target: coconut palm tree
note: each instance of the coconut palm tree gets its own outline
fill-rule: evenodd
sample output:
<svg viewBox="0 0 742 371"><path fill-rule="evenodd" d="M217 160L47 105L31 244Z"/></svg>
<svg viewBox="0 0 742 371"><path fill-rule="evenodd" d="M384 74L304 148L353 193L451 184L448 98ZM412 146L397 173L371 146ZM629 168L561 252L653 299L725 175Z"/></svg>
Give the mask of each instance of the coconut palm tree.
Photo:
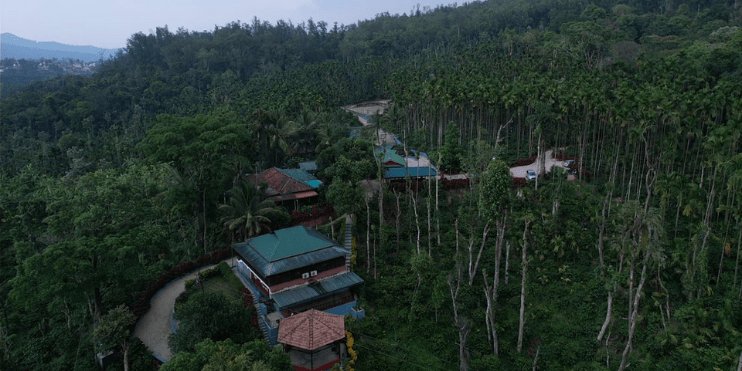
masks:
<svg viewBox="0 0 742 371"><path fill-rule="evenodd" d="M272 200L265 199L263 189L240 179L236 185L226 193L229 197L228 203L220 205L219 208L224 215L221 220L226 228L230 230L233 234L233 238L236 237L243 241L260 234L271 229L271 224L277 222L287 212L281 208L276 206Z"/></svg>

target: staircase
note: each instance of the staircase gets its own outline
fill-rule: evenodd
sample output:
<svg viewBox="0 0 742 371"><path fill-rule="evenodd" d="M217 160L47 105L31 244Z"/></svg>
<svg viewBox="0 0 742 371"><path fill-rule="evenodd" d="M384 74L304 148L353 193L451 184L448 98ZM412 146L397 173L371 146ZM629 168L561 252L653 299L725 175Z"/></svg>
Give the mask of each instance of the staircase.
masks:
<svg viewBox="0 0 742 371"><path fill-rule="evenodd" d="M259 299L261 294L248 278L243 271L239 269L235 269L239 276L242 280L245 287L247 287L251 294L253 306L256 312L258 320L258 324L264 337L269 343L271 342L269 334L270 334L270 329L267 324L267 318L266 320L267 312L265 305L261 304Z"/></svg>
<svg viewBox="0 0 742 371"><path fill-rule="evenodd" d="M352 234L351 230L352 224L349 217L348 219L347 217L346 222L345 235L344 246L347 250L346 257L346 267L350 267L351 263L352 245Z"/></svg>

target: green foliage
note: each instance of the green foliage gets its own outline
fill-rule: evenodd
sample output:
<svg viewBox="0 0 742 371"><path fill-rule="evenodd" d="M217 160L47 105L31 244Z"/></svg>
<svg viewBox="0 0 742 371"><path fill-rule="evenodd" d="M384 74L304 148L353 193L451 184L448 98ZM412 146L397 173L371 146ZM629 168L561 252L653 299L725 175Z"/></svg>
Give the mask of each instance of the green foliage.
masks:
<svg viewBox="0 0 742 371"><path fill-rule="evenodd" d="M291 362L288 354L283 352L280 346L271 348L264 340L254 340L242 344L236 343L230 339L222 341L215 341L211 339L207 339L195 345L194 352L181 352L174 355L169 362L163 365L161 369L165 371L169 370L188 371L215 370L234 371L243 370L266 371L287 371L291 369Z"/></svg>
<svg viewBox="0 0 742 371"><path fill-rule="evenodd" d="M320 153L317 159L318 172L320 176L329 180L336 180L346 182L356 182L360 180L375 177L377 168L373 155L373 147L371 143L360 139L344 138L329 148Z"/></svg>
<svg viewBox="0 0 742 371"><path fill-rule="evenodd" d="M340 215L345 214L352 214L361 210L363 205L363 198L364 196L363 189L359 186L350 185L344 182L337 181L332 183L328 188L326 195L327 200L332 204L334 208Z"/></svg>
<svg viewBox="0 0 742 371"><path fill-rule="evenodd" d="M230 265L225 262L220 262L217 266L222 276L229 282L231 287L233 287L236 291L244 287L242 282L239 277L237 277L230 267Z"/></svg>
<svg viewBox="0 0 742 371"><path fill-rule="evenodd" d="M95 329L93 334L96 341L99 342L103 350L110 350L116 347L124 348L128 346L130 334L129 328L136 322L136 318L127 306L121 305L110 311L102 317Z"/></svg>
<svg viewBox="0 0 742 371"><path fill-rule="evenodd" d="M446 126L446 130L444 138L445 144L440 150L441 158L440 169L444 172L459 172L462 168L462 158L464 151L459 141L461 135L458 126L453 123L453 122Z"/></svg>
<svg viewBox="0 0 742 371"><path fill-rule="evenodd" d="M502 160L492 160L487 168L487 172L482 176L481 187L481 197L479 203L479 208L482 212L485 218L489 220L495 220L501 218L504 211L506 211L509 205L511 196L510 189L512 184L512 180L508 166Z"/></svg>
<svg viewBox="0 0 742 371"><path fill-rule="evenodd" d="M215 266L215 267L208 269L203 270L199 272L198 271L199 279L204 280L215 276L221 274L221 270L219 266Z"/></svg>
<svg viewBox="0 0 742 371"><path fill-rule="evenodd" d="M242 241L269 231L272 225L281 225L289 218L285 209L276 206L273 200L266 199L264 195L264 189L258 187L240 178L235 186L227 192L229 199L229 203L220 205L219 208L223 215L221 220L226 228L237 235L237 240Z"/></svg>
<svg viewBox="0 0 742 371"><path fill-rule="evenodd" d="M256 330L250 325L252 308L245 308L239 300L230 299L218 293L208 292L204 293L196 293L190 296L187 302L177 308L174 316L179 322L178 334L172 334L167 341L174 353L185 351L193 351L198 343L206 339L217 341L231 339L236 343L240 344L259 338Z"/></svg>
<svg viewBox="0 0 742 371"><path fill-rule="evenodd" d="M193 256L193 248L208 250L244 238L249 232L223 224L240 218L241 213L220 213L219 204L232 205L231 190L243 174L316 156L321 176L331 179L328 196L339 212L364 211L363 193L356 182L377 175L372 143L345 138L358 119L339 106L384 96L393 102L385 114L374 121L405 138L408 147L441 153L441 170L459 167L481 186L476 191L438 189L437 201L417 199L421 239L431 236L430 256L415 257L417 231L412 194L385 192L383 225L370 228L381 232L376 273L367 275L359 296L368 312L357 338L358 370L411 368L456 369L459 359L447 274L456 269L454 220L461 220L461 251L486 220L531 213L535 218L529 235L524 350L516 354L519 299L518 266L513 259L523 235L518 223L509 222L502 237L511 248L508 271L502 265L496 314L501 353L495 358L483 324L486 305L480 277L460 289L460 310L473 326L467 344L471 369L531 369L536 349L540 348L539 367L553 369L599 369L616 365L628 333L625 318L631 254L651 254L630 361L633 369L733 369L740 353L740 310L736 239L740 205L740 69L742 34L735 10L722 2L672 3L505 1L416 9L403 16L384 14L355 25L331 27L313 20L301 24L231 23L208 32L170 31L166 28L132 36L126 50L91 77L69 76L7 89L4 71L0 128L0 336L2 369L94 369L91 326L108 309L127 302L173 264ZM538 145L579 158L578 181L566 182L557 171L534 188L528 184L513 198L507 167L490 160L534 157ZM225 358L200 357L193 369L260 365L256 357L247 363L223 346ZM614 289L613 319L602 344L593 340L605 317L607 290ZM647 217L634 223L648 191L643 183L656 171ZM479 268L494 273L495 258L488 241ZM141 348L132 364L151 364ZM604 268L595 249L602 235ZM383 243L394 234L396 243Z"/></svg>
<svg viewBox="0 0 742 371"><path fill-rule="evenodd" d="M184 284L186 291L190 289L192 287L197 283L197 281L194 277L194 279L189 279L184 282Z"/></svg>

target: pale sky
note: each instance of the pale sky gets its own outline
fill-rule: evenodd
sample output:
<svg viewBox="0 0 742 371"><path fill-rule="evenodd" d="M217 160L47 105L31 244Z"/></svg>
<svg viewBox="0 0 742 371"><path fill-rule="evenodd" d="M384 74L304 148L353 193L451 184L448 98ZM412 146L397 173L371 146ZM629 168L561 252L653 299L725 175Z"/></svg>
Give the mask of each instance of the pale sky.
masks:
<svg viewBox="0 0 742 371"><path fill-rule="evenodd" d="M315 22L325 21L330 29L334 22L347 25L363 19L373 19L377 13L386 12L393 14L409 13L416 5L434 7L446 0L241 0L39 0L0 0L0 33L8 32L23 38L38 41L53 41L73 45L88 45L105 48L123 48L131 35L138 32L148 34L157 27L167 26L172 33L182 26L190 31L212 31L216 25L221 27L230 22L238 20L243 23L250 23L255 16L272 24L281 19L297 24L312 18Z"/></svg>

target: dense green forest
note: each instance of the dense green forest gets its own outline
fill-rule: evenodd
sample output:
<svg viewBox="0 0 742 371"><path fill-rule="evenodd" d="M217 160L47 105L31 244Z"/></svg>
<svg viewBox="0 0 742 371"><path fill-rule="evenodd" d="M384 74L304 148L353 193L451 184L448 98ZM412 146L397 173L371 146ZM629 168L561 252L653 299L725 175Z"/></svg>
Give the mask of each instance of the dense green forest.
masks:
<svg viewBox="0 0 742 371"><path fill-rule="evenodd" d="M317 159L321 177L331 183L321 197L339 212L354 214L358 249L355 270L367 281L358 293L368 317L352 326L358 357L353 369L569 370L738 370L742 358L742 274L739 270L742 225L742 13L737 1L641 1L501 0L417 9L406 15L383 14L357 24L235 22L206 33L158 28L152 34L133 34L124 50L91 76L64 76L30 83L2 97L0 108L0 370L93 370L95 353L109 343L105 325L133 320L121 306L132 308L142 292L170 268L228 247L247 232L231 230L224 210L241 186L240 175L275 166L289 167L305 159ZM398 134L408 148L425 151L446 171L466 173L474 180L468 188L451 190L434 179L421 187L386 187L368 199L358 182L381 173L370 147L371 129L360 140L347 137L359 120L340 106L380 98L392 100L386 113L373 119L373 126ZM223 341L206 340L177 359L196 368L217 368L203 360L215 353L241 359L240 367L282 368L280 356L259 342L241 337ZM548 149L576 158L577 180L568 182L560 169L514 190L508 169L518 159L544 157ZM154 361L135 338L126 346L131 370L153 370Z"/></svg>

